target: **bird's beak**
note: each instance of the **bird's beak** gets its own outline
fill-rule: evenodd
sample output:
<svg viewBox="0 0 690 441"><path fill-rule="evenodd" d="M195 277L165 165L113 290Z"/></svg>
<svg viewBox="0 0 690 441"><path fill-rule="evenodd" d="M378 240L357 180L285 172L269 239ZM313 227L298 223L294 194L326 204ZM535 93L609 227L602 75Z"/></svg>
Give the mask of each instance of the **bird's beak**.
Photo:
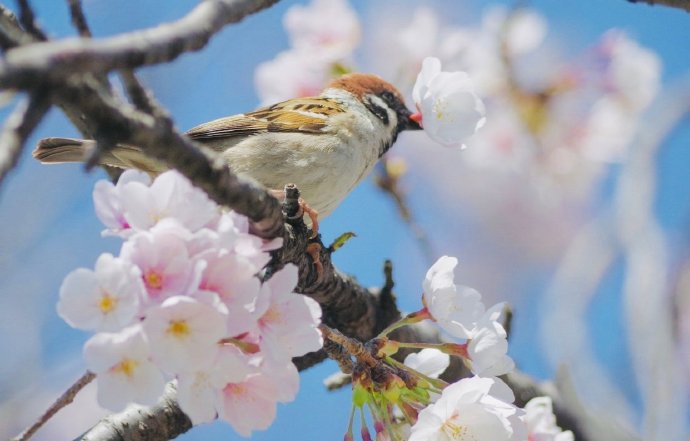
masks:
<svg viewBox="0 0 690 441"><path fill-rule="evenodd" d="M421 112L416 112L414 113L409 113L406 117L406 124L404 130L423 130L422 121L422 117Z"/></svg>

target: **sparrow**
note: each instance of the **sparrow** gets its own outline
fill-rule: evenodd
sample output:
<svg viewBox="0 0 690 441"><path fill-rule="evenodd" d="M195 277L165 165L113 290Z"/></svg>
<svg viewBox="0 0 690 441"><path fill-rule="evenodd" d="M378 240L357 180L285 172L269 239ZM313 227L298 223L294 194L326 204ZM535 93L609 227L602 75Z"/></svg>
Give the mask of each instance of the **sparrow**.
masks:
<svg viewBox="0 0 690 441"><path fill-rule="evenodd" d="M403 130L421 130L419 115L408 110L401 94L394 86L377 76L371 74L351 73L333 80L318 96L291 99L250 112L222 118L199 125L186 132L187 137L220 154L234 173L254 179L276 194L282 193L284 186L289 183L297 185L306 204L305 209L310 207L322 218L331 213L354 187L370 173L378 159L388 151ZM80 162L85 160L96 141L65 138L47 138L40 141L33 153L34 157L44 163ZM101 156L101 164L122 168L135 168L155 176L168 169L164 164L149 157L137 146L119 145ZM313 230L316 230L316 216L312 216Z"/></svg>

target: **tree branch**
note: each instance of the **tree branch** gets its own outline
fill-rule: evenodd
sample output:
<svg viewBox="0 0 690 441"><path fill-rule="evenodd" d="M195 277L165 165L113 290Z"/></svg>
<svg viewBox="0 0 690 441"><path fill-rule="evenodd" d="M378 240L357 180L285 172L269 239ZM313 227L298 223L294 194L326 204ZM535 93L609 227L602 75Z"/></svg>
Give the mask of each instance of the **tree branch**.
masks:
<svg viewBox="0 0 690 441"><path fill-rule="evenodd" d="M50 102L45 94L41 92L34 92L27 98L18 104L14 111L8 118L0 135L0 183L1 185L7 175L16 165L25 143L28 137L46 114L50 107Z"/></svg>
<svg viewBox="0 0 690 441"><path fill-rule="evenodd" d="M39 81L54 83L62 81L66 78L79 73L103 73L118 69L133 68L172 61L184 53L202 49L214 34L227 24L238 22L247 16L273 5L279 0L206 0L201 3L180 20L150 29L122 34L117 36L97 40L85 38L67 39L59 41L37 43L9 50L4 60L0 61L0 88L31 88Z"/></svg>
<svg viewBox="0 0 690 441"><path fill-rule="evenodd" d="M675 8L681 9L687 11L685 12L690 12L690 0L627 0L628 2L633 3L645 3L649 5L662 5Z"/></svg>

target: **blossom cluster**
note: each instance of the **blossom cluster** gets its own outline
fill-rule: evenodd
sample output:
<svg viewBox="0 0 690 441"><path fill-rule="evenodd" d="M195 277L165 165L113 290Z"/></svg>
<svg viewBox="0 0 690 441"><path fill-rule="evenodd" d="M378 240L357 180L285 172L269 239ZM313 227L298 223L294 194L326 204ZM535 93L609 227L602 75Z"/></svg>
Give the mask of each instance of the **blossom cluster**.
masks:
<svg viewBox="0 0 690 441"><path fill-rule="evenodd" d="M427 272L423 285L423 302L426 308L413 316L430 318L448 335L465 340L464 350L449 351L455 355L461 354L474 376L446 386L440 395L430 396L430 404L419 412L416 422L411 428L410 441L429 441L451 439L474 439L523 441L527 439L562 441L573 439L571 432L562 432L555 423L549 397L539 397L532 400L523 410L513 405L514 395L508 386L496 377L513 371L514 363L507 353L508 348L506 331L499 321L504 306L501 302L487 310L482 302L480 293L471 288L455 284L453 275L458 260L453 257L443 256ZM406 365L425 370L424 374L433 377L438 375L448 363L448 356L437 350L424 349L435 353L418 354L416 359L406 358ZM420 363L419 358L427 358L426 363ZM433 373L427 366L434 366Z"/></svg>
<svg viewBox="0 0 690 441"><path fill-rule="evenodd" d="M499 320L505 306L501 303L487 309L483 304L481 294L472 288L455 284L454 277L457 259L453 257L443 256L429 269L423 282L422 309L406 316L382 331L376 344L378 356L385 365L373 366L370 362L356 365L353 371L353 410L367 406L371 411L377 440L439 441L454 439L521 441L529 440L558 441L573 441L573 434L569 431L563 432L556 424L551 401L548 397L533 398L523 410L513 404L515 398L513 392L498 376L511 372L515 365L507 353L507 333ZM389 339L388 335L397 328L429 320L448 336L445 343L401 342ZM450 384L438 378L449 366L451 356L460 358L474 375ZM402 364L390 357L402 348L423 348L420 352L409 354ZM365 421L362 417L362 440L372 440ZM353 440L351 420L345 440ZM450 342L452 338L462 340L461 343Z"/></svg>
<svg viewBox="0 0 690 441"><path fill-rule="evenodd" d="M248 233L248 219L233 212L224 211L176 171L165 172L151 182L146 174L130 170L123 174L116 185L106 181L98 182L94 190L94 202L97 214L107 228L104 233L124 239L119 255L101 254L93 270L80 268L67 275L60 289L58 313L72 327L97 333L83 346L87 368L97 374L98 402L110 410L119 410L129 403L152 404L161 396L165 380L177 380L179 405L195 424L211 421L218 416L231 424L238 433L248 436L252 430L268 428L276 415L276 403L294 400L299 384L299 376L291 358L321 348L322 338L319 329L321 310L314 300L293 292L297 282L297 269L290 264L262 284L257 276L270 259L269 250L280 245L280 241L266 242Z"/></svg>

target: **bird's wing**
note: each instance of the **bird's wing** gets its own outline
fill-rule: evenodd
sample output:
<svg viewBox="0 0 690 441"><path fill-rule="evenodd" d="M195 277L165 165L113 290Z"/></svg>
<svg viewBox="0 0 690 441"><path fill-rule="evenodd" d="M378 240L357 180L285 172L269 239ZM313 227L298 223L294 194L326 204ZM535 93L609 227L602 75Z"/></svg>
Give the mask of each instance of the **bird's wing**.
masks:
<svg viewBox="0 0 690 441"><path fill-rule="evenodd" d="M290 100L256 110L252 112L218 119L190 129L186 135L193 139L202 141L223 138L245 136L268 132L288 132L319 133L327 126L329 117L346 111L339 102L330 99L318 98L300 98Z"/></svg>

